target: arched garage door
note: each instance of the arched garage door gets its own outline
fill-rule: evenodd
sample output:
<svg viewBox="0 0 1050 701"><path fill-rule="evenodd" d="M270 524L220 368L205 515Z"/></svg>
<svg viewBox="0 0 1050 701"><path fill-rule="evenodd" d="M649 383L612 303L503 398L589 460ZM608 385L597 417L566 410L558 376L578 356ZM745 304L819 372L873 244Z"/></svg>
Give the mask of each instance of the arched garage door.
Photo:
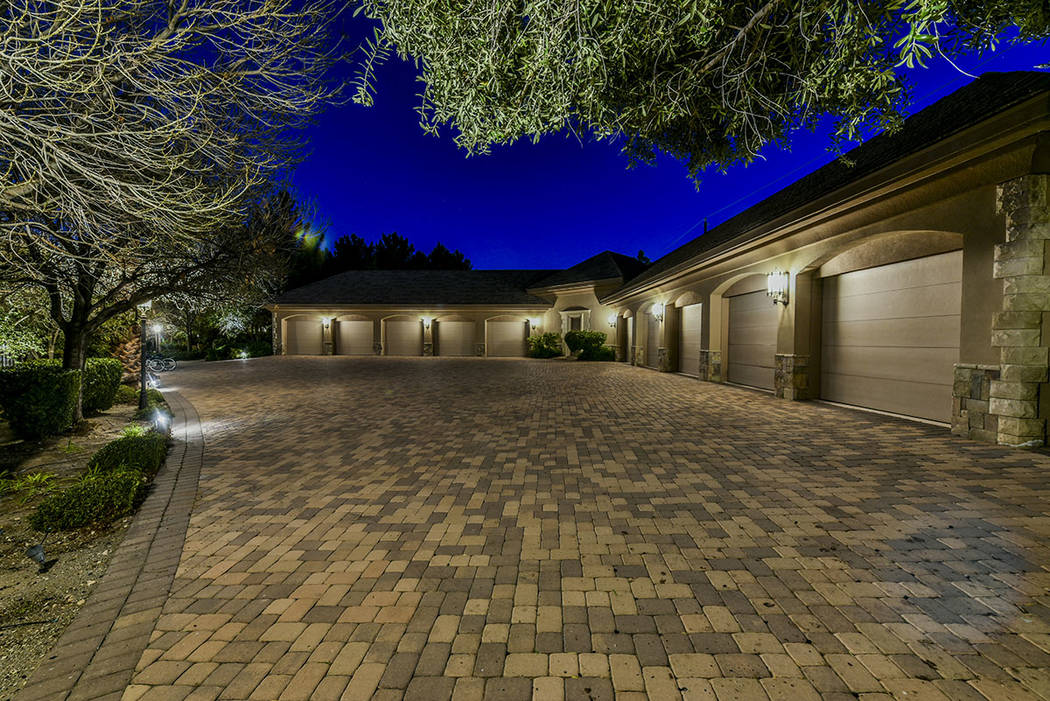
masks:
<svg viewBox="0 0 1050 701"><path fill-rule="evenodd" d="M293 355L322 355L323 331L322 322L318 319L299 317L286 320L284 344L286 354Z"/></svg>
<svg viewBox="0 0 1050 701"><path fill-rule="evenodd" d="M335 353L341 355L373 355L373 322L369 320L341 320L336 322L336 340Z"/></svg>
<svg viewBox="0 0 1050 701"><path fill-rule="evenodd" d="M775 359L779 310L763 289L729 298L728 363L727 378L729 382L770 390L774 389Z"/></svg>
<svg viewBox="0 0 1050 701"><path fill-rule="evenodd" d="M385 355L400 356L422 356L422 322L418 320L390 320L384 322L386 342Z"/></svg>
<svg viewBox="0 0 1050 701"><path fill-rule="evenodd" d="M475 323L471 321L441 321L436 323L436 332L437 354L441 356L474 356L474 343Z"/></svg>
<svg viewBox="0 0 1050 701"><path fill-rule="evenodd" d="M486 354L491 357L521 357L525 355L525 322L521 321L486 321L487 333Z"/></svg>
<svg viewBox="0 0 1050 701"><path fill-rule="evenodd" d="M951 420L953 368L959 357L962 260L961 250L847 273L823 279L821 395L824 399L944 422Z"/></svg>

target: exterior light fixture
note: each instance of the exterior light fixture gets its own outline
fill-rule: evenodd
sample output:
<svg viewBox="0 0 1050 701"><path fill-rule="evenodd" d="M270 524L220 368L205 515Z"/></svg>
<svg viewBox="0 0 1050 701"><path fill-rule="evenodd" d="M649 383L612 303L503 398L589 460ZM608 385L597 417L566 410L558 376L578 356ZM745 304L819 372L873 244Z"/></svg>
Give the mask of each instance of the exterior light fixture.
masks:
<svg viewBox="0 0 1050 701"><path fill-rule="evenodd" d="M533 317L528 319L530 327L534 329L540 327L540 318Z"/></svg>
<svg viewBox="0 0 1050 701"><path fill-rule="evenodd" d="M245 360L249 358L249 355L247 351L243 350L241 350L238 354L239 359Z"/></svg>
<svg viewBox="0 0 1050 701"><path fill-rule="evenodd" d="M664 319L665 305L661 303L653 303L651 310L651 314L658 322L662 323Z"/></svg>
<svg viewBox="0 0 1050 701"><path fill-rule="evenodd" d="M322 324L324 328L328 328L331 322L331 317L325 316L321 318Z"/></svg>
<svg viewBox="0 0 1050 701"><path fill-rule="evenodd" d="M772 300L774 304L780 303L786 306L788 303L788 292L790 281L790 272L773 271L767 275L767 294Z"/></svg>
<svg viewBox="0 0 1050 701"><path fill-rule="evenodd" d="M146 319L152 307L152 300L146 300L136 305L140 321L140 334L139 338L140 342L139 396L138 407L140 410L145 409L148 403L147 392L147 338Z"/></svg>
<svg viewBox="0 0 1050 701"><path fill-rule="evenodd" d="M167 414L159 410L154 412L154 424L157 429L166 430L168 422L168 418Z"/></svg>
<svg viewBox="0 0 1050 701"><path fill-rule="evenodd" d="M432 318L428 316L422 316L421 320L425 329L429 329L431 326Z"/></svg>
<svg viewBox="0 0 1050 701"><path fill-rule="evenodd" d="M47 559L44 549L44 541L40 543L32 546L26 550L26 556L38 565L38 573L45 573L50 570L53 565L58 561L57 558L50 560Z"/></svg>
<svg viewBox="0 0 1050 701"><path fill-rule="evenodd" d="M607 318L607 322L609 327L615 327L617 323L617 313L610 313Z"/></svg>
<svg viewBox="0 0 1050 701"><path fill-rule="evenodd" d="M140 318L145 318L151 310L152 304L152 300L147 300L136 305Z"/></svg>
<svg viewBox="0 0 1050 701"><path fill-rule="evenodd" d="M152 332L156 335L159 335L163 330L163 325L158 323L152 325L151 328Z"/></svg>

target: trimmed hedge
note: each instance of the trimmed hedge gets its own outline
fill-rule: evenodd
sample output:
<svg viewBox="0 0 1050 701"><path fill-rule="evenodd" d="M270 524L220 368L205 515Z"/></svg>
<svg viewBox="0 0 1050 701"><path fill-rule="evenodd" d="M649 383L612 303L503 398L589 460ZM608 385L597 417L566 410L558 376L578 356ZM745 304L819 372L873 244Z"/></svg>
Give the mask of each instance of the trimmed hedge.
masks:
<svg viewBox="0 0 1050 701"><path fill-rule="evenodd" d="M70 530L90 525L103 525L111 523L134 512L145 493L147 486L141 474L132 470L119 470L108 473L93 475L66 489L50 496L40 503L29 518L30 525L39 532L50 532L60 530Z"/></svg>
<svg viewBox="0 0 1050 701"><path fill-rule="evenodd" d="M150 432L140 436L124 436L105 445L94 454L88 464L88 472L106 473L126 469L136 470L149 476L154 475L164 461L167 451L167 436L156 432Z"/></svg>
<svg viewBox="0 0 1050 701"><path fill-rule="evenodd" d="M553 332L549 332L541 334L529 336L527 340L528 344L528 356L535 358L549 358L561 356L563 355L562 343L560 334Z"/></svg>
<svg viewBox="0 0 1050 701"><path fill-rule="evenodd" d="M31 361L9 368L0 369L0 408L15 434L24 439L35 439L60 433L71 427L81 387L81 372L76 370L64 370L57 363L45 361Z"/></svg>
<svg viewBox="0 0 1050 701"><path fill-rule="evenodd" d="M604 332L596 331L585 331L575 330L568 332L565 336L565 341L570 351L581 360L615 360L615 350L604 345L607 337Z"/></svg>
<svg viewBox="0 0 1050 701"><path fill-rule="evenodd" d="M135 404L138 402L139 394L139 390L136 388L122 383L116 390L114 401L115 404Z"/></svg>
<svg viewBox="0 0 1050 701"><path fill-rule="evenodd" d="M83 379L82 409L85 414L105 411L113 405L119 388L123 370L121 362L115 358L88 358L86 364Z"/></svg>
<svg viewBox="0 0 1050 701"><path fill-rule="evenodd" d="M615 350L611 347L602 345L596 348L582 350L579 356L579 360L584 361L615 361Z"/></svg>

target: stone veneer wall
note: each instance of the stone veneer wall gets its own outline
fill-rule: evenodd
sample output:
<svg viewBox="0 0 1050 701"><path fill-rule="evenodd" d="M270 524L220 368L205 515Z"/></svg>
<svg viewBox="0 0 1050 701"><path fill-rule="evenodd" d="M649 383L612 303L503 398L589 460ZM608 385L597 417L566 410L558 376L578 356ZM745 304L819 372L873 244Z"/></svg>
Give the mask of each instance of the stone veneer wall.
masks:
<svg viewBox="0 0 1050 701"><path fill-rule="evenodd" d="M1047 263L1050 234L1050 175L1030 175L1001 184L997 190L997 211L1006 216L1006 241L995 248L994 277L1003 280L1003 307L993 320L992 345L1000 349L1000 377L989 384L989 413L998 416L996 441L1000 444L1025 447L1038 447L1046 444L1046 404L1050 404L1050 392L1047 388L1048 372L1048 346L1050 331L1050 276Z"/></svg>
<svg viewBox="0 0 1050 701"><path fill-rule="evenodd" d="M715 350L700 350L699 379L712 382L722 382L722 356L721 351Z"/></svg>
<svg viewBox="0 0 1050 701"><path fill-rule="evenodd" d="M955 364L954 374L951 430L953 434L975 440L995 443L997 440L999 416L989 413L991 384L1000 379L1000 367L995 365L965 364Z"/></svg>
<svg viewBox="0 0 1050 701"><path fill-rule="evenodd" d="M808 368L809 356L794 354L775 354L775 363L774 390L777 398L792 400L802 400L811 399L808 378Z"/></svg>
<svg viewBox="0 0 1050 701"><path fill-rule="evenodd" d="M658 367L661 372L672 372L676 370L672 365L671 356L667 347L660 347L658 350Z"/></svg>

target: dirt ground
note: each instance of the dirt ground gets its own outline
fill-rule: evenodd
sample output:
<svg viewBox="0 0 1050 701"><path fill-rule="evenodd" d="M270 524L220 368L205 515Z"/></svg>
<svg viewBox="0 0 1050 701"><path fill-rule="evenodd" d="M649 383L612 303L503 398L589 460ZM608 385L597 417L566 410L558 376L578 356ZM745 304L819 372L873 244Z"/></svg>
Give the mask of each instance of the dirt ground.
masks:
<svg viewBox="0 0 1050 701"><path fill-rule="evenodd" d="M123 538L132 517L105 528L50 534L43 543L47 560L57 560L47 573L39 574L37 564L26 557L26 549L41 542L42 535L29 526L27 519L42 495L26 499L24 493L0 494L0 699L7 701L16 693L47 654L105 572L110 557ZM35 442L16 441L4 423L0 421L0 473L11 471L15 476L43 472L56 475L51 485L55 490L75 481L95 451L118 436L133 418L135 405L116 405L105 413L87 419L72 433Z"/></svg>

